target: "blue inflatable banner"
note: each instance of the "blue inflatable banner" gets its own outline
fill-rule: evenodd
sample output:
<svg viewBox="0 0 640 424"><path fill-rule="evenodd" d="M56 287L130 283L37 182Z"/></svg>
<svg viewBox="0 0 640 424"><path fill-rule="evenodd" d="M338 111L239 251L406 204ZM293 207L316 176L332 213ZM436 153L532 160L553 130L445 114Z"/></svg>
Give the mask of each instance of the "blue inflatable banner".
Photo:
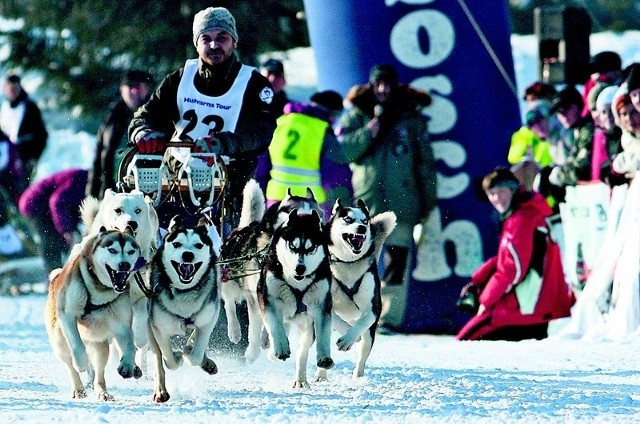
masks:
<svg viewBox="0 0 640 424"><path fill-rule="evenodd" d="M498 234L495 214L492 207L478 196L476 182L498 165L505 165L511 134L520 127L518 94L516 90L506 1L448 0L340 0L324 1L304 0L311 42L317 64L319 89L335 89L345 95L351 86L368 81L369 68L378 63L391 63L398 69L401 81L430 92L435 100L423 113L429 117L431 137L438 164L438 206L426 224L417 250L409 284L402 330L408 332L454 333L470 318L457 312L455 304L461 288L484 259L495 254Z"/></svg>

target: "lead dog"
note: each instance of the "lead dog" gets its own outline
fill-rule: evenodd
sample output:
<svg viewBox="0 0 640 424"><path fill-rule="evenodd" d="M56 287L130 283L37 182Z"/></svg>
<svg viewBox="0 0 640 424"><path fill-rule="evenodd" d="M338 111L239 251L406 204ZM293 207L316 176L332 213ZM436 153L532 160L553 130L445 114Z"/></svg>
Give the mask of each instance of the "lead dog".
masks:
<svg viewBox="0 0 640 424"><path fill-rule="evenodd" d="M215 255L212 242L206 226L200 224L194 228L186 228L181 225L179 216L175 216L170 223L162 245L151 263L149 280L154 292L149 301L150 348L155 358L154 393L153 398L157 403L166 402L170 397L165 384L165 372L162 362L173 371L182 364L185 357L191 365L200 367L209 374L217 374L216 363L206 355L206 349L212 332L218 319L220 308L220 289ZM182 351L173 351L170 338L175 335L183 335L191 333Z"/></svg>
<svg viewBox="0 0 640 424"><path fill-rule="evenodd" d="M348 351L354 344L358 343L358 360L353 372L353 377L363 377L365 364L371 352L381 311L381 284L378 272L377 261L386 238L396 226L396 215L392 212L384 212L371 217L368 208L363 200L358 199L354 207L345 207L338 198L334 206L327 230L329 236L328 247L332 277L331 292L333 304L333 326L341 335L336 344L339 350ZM316 380L326 380L326 370L319 368L316 375Z"/></svg>
<svg viewBox="0 0 640 424"><path fill-rule="evenodd" d="M109 353L109 342L114 338L122 355L117 372L124 378L141 377L142 372L135 362L135 350L131 328L132 312L128 292L130 275L140 255L140 248L132 235L115 230L108 231L103 227L99 233L87 239L81 251L69 259L62 269L51 272L49 290L45 313L45 324L53 352L68 366L73 386L73 398L82 398L86 396L79 373L88 370L90 360L94 373L94 386L100 400L113 400L112 396L107 392L104 373Z"/></svg>
<svg viewBox="0 0 640 424"><path fill-rule="evenodd" d="M269 359L287 360L291 354L288 336L289 325L293 324L297 327L299 338L298 350L296 356L296 376L293 384L294 388L308 387L306 371L309 348L316 340L317 366L323 369L330 369L335 364L330 356L331 318L330 271L321 218L317 212L313 211L309 214L298 214L298 209L293 209L284 223L275 230L269 249L266 263L262 270L257 291L264 325L268 333L270 342Z"/></svg>
<svg viewBox="0 0 640 424"><path fill-rule="evenodd" d="M298 210L298 214L306 213L310 214L312 210L322 213L311 190L307 190L306 197L292 195L290 189L281 201L273 205L265 212L265 197L258 183L251 179L246 185L243 192L243 203L239 224L225 242L221 252L221 260L230 263L225 267L227 275L223 278L222 293L228 326L228 338L234 343L240 342L241 334L240 324L237 318L236 304L246 300L248 312L248 344L245 354L245 360L249 363L256 361L262 345L266 347L269 344L265 334L262 343L260 339L262 326L262 321L257 296L257 287L263 262L264 252L268 249L275 231L288 219L289 213L294 208Z"/></svg>
<svg viewBox="0 0 640 424"><path fill-rule="evenodd" d="M82 203L80 211L88 235L96 234L103 225L108 229L118 229L122 231L126 227L131 227L141 250L142 258L149 263L157 246L157 237L159 224L157 215L150 198L140 191L134 190L128 193L117 193L112 190L107 189L102 200L89 196ZM148 317L146 292L150 290L144 268L135 275L135 283L131 284L130 294L133 311L133 329L135 346L140 349L146 348L148 343L147 324Z"/></svg>

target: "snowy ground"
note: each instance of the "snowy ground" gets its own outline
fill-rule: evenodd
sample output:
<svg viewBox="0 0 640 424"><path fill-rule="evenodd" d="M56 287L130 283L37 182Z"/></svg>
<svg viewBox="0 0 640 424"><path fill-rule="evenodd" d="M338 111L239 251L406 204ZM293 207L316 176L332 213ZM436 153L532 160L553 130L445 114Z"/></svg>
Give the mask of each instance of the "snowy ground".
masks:
<svg viewBox="0 0 640 424"><path fill-rule="evenodd" d="M0 298L0 423L130 423L141 418L147 422L176 422L186 419L192 422L346 423L375 422L443 423L506 422L511 423L640 422L640 334L617 341L553 340L517 342L456 342L449 336L415 335L378 336L364 379L355 382L350 376L355 354L333 351L336 368L331 371L329 383L313 383L308 390L292 390L294 362L271 363L264 355L253 365L241 365L236 359L214 356L220 370L219 375L211 376L188 366L167 373L171 399L165 406L152 403L152 381L147 377L134 381L124 380L117 375L114 360L108 365L107 384L116 400L108 403L98 402L92 392L85 400L72 400L70 383L65 367L53 354L49 346L43 323L44 295ZM89 167L93 151L93 134L55 131L39 173L40 177L71 166ZM284 60L294 98L305 99L315 83L312 53L307 49L295 49ZM612 48L621 54L624 66L640 60L640 31L620 35L605 33L592 35L592 53ZM512 42L519 93L535 79L536 40L531 36L513 36Z"/></svg>
<svg viewBox="0 0 640 424"><path fill-rule="evenodd" d="M562 340L511 342L457 342L449 336L415 335L378 336L365 377L359 381L352 380L353 353L332 352L336 365L326 383L311 383L309 390L292 389L294 362L271 363L264 354L253 365L243 365L233 358L216 357L220 372L210 377L200 370L186 365L168 373L168 385L172 397L167 404L157 405L152 400L152 381L147 377L137 380L124 380L117 375L114 359L108 364L107 383L115 402L99 402L92 391L84 400L73 400L66 368L53 354L49 346L42 320L45 299L44 295L31 295L16 298L0 297L0 350L3 360L0 364L0 423L129 423L140 418L147 422L199 422L252 423L363 423L367 422L406 423L509 423L640 422L640 335L617 342Z"/></svg>

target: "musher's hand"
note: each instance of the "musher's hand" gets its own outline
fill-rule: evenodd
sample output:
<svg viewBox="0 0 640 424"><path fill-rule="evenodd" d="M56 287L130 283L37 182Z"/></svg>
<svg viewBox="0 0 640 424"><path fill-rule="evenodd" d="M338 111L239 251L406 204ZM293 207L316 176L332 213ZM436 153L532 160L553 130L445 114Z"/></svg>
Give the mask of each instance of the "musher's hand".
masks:
<svg viewBox="0 0 640 424"><path fill-rule="evenodd" d="M208 136L204 136L206 137L199 138L194 141L194 146L192 151L196 153L208 153L219 154L221 151L221 145L218 139L214 137Z"/></svg>
<svg viewBox="0 0 640 424"><path fill-rule="evenodd" d="M167 143L167 139L165 134L155 131L148 131L141 134L136 140L136 145L140 153L147 154L161 153L165 150Z"/></svg>

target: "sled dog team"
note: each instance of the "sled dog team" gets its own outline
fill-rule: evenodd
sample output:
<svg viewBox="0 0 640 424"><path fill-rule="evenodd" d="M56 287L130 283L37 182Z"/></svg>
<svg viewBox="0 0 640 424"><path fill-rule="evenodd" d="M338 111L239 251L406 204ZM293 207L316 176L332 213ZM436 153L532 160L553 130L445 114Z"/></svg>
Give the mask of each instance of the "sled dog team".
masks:
<svg viewBox="0 0 640 424"><path fill-rule="evenodd" d="M357 347L357 361L352 376L361 377L374 342L381 306L377 259L386 238L396 225L396 216L390 211L371 216L364 202L360 200L350 207L337 200L327 223L309 188L305 197L288 194L282 201L266 209L264 195L257 182L251 180L245 188L239 225L224 242L218 256L206 221L194 227L183 226L179 216L172 218L161 244L157 247L158 219L150 199L141 192L121 193L107 191L102 201L89 197L82 203L81 212L87 235L74 249L65 265L51 273L45 316L46 328L54 354L68 366L75 399L87 396L79 373L86 371L100 400L114 399L107 391L104 374L112 340L116 343L120 357L118 372L123 378L140 378L147 350L151 350L154 369L154 402L166 402L170 397L165 384L165 367L175 370L186 361L210 374L217 374L216 362L207 356L209 340L223 304L228 324L228 337L234 344L240 340L242 330L236 314L236 304L246 302L249 320L245 360L250 363L257 359L261 349L267 349L270 360L287 360L292 353L288 335L292 325L296 328L298 337L293 388L309 387L306 374L309 347L316 342L316 381L327 380L327 372L334 364L331 355L331 333L334 328L340 335L335 345L342 351ZM184 336L186 341L179 351L172 345L172 336Z"/></svg>

